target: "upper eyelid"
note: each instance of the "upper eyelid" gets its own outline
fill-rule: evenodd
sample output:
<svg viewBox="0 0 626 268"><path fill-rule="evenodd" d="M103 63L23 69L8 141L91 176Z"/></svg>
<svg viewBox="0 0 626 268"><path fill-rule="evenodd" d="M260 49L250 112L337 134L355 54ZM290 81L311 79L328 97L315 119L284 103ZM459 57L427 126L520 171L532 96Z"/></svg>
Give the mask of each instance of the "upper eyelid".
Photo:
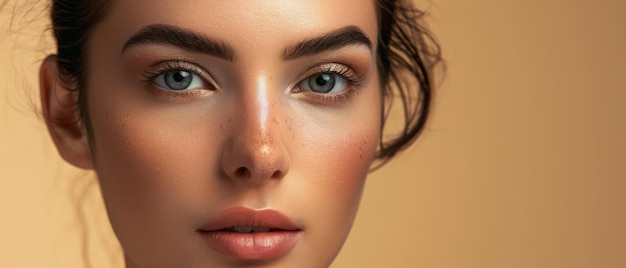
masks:
<svg viewBox="0 0 626 268"><path fill-rule="evenodd" d="M298 77L298 83L312 75L320 73L331 73L339 75L346 79L349 82L357 85L365 79L365 76L361 75L353 68L349 65L344 64L340 63L321 63L323 64L318 64L314 67L309 69L302 73ZM340 69L344 69L345 67L345 71L340 71Z"/></svg>
<svg viewBox="0 0 626 268"><path fill-rule="evenodd" d="M168 71L177 70L182 70L192 72L200 76L207 83L208 83L212 90L215 90L219 88L218 84L212 75L206 69L199 65L188 61L182 60L163 60L149 66L151 70L144 72L150 74L146 77L152 79Z"/></svg>

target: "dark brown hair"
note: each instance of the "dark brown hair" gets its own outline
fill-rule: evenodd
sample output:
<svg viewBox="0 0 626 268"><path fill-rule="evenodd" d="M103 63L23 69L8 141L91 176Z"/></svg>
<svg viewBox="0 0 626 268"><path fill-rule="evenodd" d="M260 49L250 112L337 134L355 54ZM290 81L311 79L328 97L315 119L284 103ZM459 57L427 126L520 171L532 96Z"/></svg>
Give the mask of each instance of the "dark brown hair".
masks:
<svg viewBox="0 0 626 268"><path fill-rule="evenodd" d="M383 105L385 113L381 116L384 124L391 110L391 104L395 98L399 98L401 102L404 122L402 130L387 140L381 138L377 155L377 159L383 164L414 142L424 128L429 112L433 86L433 72L437 64L442 61L440 47L426 28L424 22L425 13L415 8L411 0L375 0L379 24L377 60L379 74L386 101ZM93 29L103 18L109 9L111 1L101 0L53 0L51 11L52 26L57 44L57 53L59 77L68 89L77 92L78 119L83 124L92 140L93 135L91 128L87 106L87 93L86 82L89 76L88 67L89 40ZM387 136L383 128L383 137Z"/></svg>

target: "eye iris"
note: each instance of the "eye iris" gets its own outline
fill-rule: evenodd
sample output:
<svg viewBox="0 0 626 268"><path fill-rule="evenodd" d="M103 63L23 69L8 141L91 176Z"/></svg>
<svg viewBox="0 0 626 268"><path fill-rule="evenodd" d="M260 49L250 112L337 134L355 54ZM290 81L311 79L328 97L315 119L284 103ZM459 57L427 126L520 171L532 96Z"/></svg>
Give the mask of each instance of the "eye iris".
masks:
<svg viewBox="0 0 626 268"><path fill-rule="evenodd" d="M190 85L192 81L192 76L190 72L182 71L173 71L165 74L165 82L169 88L176 90L183 90L190 86Z"/></svg>
<svg viewBox="0 0 626 268"><path fill-rule="evenodd" d="M336 82L335 78L333 74L323 73L319 74L317 74L310 77L309 80L309 85L312 91L320 93L327 93L331 91L334 87Z"/></svg>

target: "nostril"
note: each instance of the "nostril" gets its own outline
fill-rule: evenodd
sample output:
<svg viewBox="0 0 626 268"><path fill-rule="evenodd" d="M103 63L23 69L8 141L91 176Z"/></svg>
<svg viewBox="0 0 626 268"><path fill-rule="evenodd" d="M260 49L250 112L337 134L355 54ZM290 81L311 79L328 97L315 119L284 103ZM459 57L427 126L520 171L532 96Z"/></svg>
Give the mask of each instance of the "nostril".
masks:
<svg viewBox="0 0 626 268"><path fill-rule="evenodd" d="M235 175L238 177L251 177L251 173L249 169L245 167L240 167L235 171Z"/></svg>
<svg viewBox="0 0 626 268"><path fill-rule="evenodd" d="M276 171L272 174L271 178L282 178L283 174L284 173L279 170L278 170Z"/></svg>

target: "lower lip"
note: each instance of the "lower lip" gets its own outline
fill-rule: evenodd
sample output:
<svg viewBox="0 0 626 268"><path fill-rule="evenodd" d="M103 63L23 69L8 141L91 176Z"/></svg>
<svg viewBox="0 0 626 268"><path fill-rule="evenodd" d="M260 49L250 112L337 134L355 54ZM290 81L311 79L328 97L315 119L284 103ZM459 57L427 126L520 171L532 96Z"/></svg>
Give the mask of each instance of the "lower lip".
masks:
<svg viewBox="0 0 626 268"><path fill-rule="evenodd" d="M216 251L223 254L237 259L248 260L268 260L277 258L284 255L294 248L300 237L300 231L279 231L251 233L242 233L223 231L212 231L210 232L201 232L207 245Z"/></svg>

